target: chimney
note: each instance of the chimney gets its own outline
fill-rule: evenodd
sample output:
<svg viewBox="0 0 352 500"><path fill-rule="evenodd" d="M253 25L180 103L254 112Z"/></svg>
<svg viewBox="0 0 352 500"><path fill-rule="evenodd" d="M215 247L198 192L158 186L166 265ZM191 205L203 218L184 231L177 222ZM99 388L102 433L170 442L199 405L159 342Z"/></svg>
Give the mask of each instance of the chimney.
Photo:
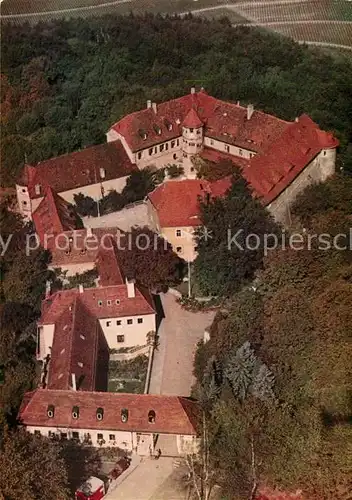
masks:
<svg viewBox="0 0 352 500"><path fill-rule="evenodd" d="M152 106L152 101L151 100L147 100L147 109L150 109Z"/></svg>
<svg viewBox="0 0 352 500"><path fill-rule="evenodd" d="M126 278L127 294L128 298L134 298L135 296L135 281L134 279L130 279L130 280Z"/></svg>
<svg viewBox="0 0 352 500"><path fill-rule="evenodd" d="M91 238L93 236L92 229L92 228L88 226L86 229L86 233L88 238Z"/></svg>
<svg viewBox="0 0 352 500"><path fill-rule="evenodd" d="M79 292L81 295L84 291L84 288L82 284L79 284Z"/></svg>
<svg viewBox="0 0 352 500"><path fill-rule="evenodd" d="M76 377L74 373L70 374L72 375L72 388L75 392L77 390L76 381Z"/></svg>
<svg viewBox="0 0 352 500"><path fill-rule="evenodd" d="M191 94L195 94L196 92L196 91L195 87L191 87Z"/></svg>
<svg viewBox="0 0 352 500"><path fill-rule="evenodd" d="M254 108L253 104L248 104L247 107L247 120L251 120L250 119L254 112Z"/></svg>
<svg viewBox="0 0 352 500"><path fill-rule="evenodd" d="M154 101L152 104L152 107L155 114L157 114L157 105Z"/></svg>
<svg viewBox="0 0 352 500"><path fill-rule="evenodd" d="M238 100L237 102L237 106L240 106L240 101Z"/></svg>
<svg viewBox="0 0 352 500"><path fill-rule="evenodd" d="M295 117L295 122L299 122L299 118L297 117Z"/></svg>
<svg viewBox="0 0 352 500"><path fill-rule="evenodd" d="M48 279L46 282L45 297L47 300L50 296L51 292L51 283Z"/></svg>

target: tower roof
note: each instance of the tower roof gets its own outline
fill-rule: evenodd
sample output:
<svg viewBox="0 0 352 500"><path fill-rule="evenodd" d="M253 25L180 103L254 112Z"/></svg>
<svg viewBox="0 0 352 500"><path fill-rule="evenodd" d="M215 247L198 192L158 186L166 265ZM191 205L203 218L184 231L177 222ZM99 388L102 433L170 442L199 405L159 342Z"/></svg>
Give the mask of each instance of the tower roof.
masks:
<svg viewBox="0 0 352 500"><path fill-rule="evenodd" d="M203 126L203 123L199 117L195 109L191 108L189 112L187 114L183 122L183 126L189 128L198 128Z"/></svg>

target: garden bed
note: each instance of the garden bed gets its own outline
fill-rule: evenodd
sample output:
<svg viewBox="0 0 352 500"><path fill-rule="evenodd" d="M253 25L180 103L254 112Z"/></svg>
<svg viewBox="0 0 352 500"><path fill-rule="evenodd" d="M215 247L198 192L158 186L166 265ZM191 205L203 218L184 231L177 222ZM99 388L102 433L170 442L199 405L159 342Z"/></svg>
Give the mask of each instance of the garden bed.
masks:
<svg viewBox="0 0 352 500"><path fill-rule="evenodd" d="M132 393L139 394L144 393L144 389L146 380L148 364L148 355L141 355L131 360L118 361L112 360L109 363L109 373L108 392L127 393Z"/></svg>

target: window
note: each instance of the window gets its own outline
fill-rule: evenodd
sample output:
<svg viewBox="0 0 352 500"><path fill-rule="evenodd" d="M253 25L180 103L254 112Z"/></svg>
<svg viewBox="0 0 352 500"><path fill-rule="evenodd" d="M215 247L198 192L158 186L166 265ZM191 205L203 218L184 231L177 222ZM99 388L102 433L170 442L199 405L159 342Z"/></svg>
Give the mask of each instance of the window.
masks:
<svg viewBox="0 0 352 500"><path fill-rule="evenodd" d="M173 139L171 142L171 148L174 148L175 146L175 142Z"/></svg>
<svg viewBox="0 0 352 500"><path fill-rule="evenodd" d="M62 440L67 440L67 433L60 433L60 436Z"/></svg>
<svg viewBox="0 0 352 500"><path fill-rule="evenodd" d="M239 149L239 155L242 156L243 156L243 150L241 149Z"/></svg>
<svg viewBox="0 0 352 500"><path fill-rule="evenodd" d="M112 305L112 301L111 300L107 300L107 305L110 306Z"/></svg>
<svg viewBox="0 0 352 500"><path fill-rule="evenodd" d="M124 424L125 423L128 421L128 410L126 408L122 408L124 409L121 409L121 420Z"/></svg>
<svg viewBox="0 0 352 500"><path fill-rule="evenodd" d="M177 254L178 253L182 253L182 248L183 247L180 246L176 247Z"/></svg>
<svg viewBox="0 0 352 500"><path fill-rule="evenodd" d="M192 172L194 172L194 167L191 167L190 170Z"/></svg>
<svg viewBox="0 0 352 500"><path fill-rule="evenodd" d="M323 154L323 156L326 156L326 151L324 151Z"/></svg>
<svg viewBox="0 0 352 500"><path fill-rule="evenodd" d="M162 144L161 146L160 144L159 150L161 153L164 149L164 144Z"/></svg>
<svg viewBox="0 0 352 500"><path fill-rule="evenodd" d="M109 434L109 440L111 441L115 441L115 434Z"/></svg>
<svg viewBox="0 0 352 500"><path fill-rule="evenodd" d="M230 148L229 146L225 144L225 151L228 152L229 152Z"/></svg>
<svg viewBox="0 0 352 500"><path fill-rule="evenodd" d="M201 129L197 129L197 135L200 135L201 133Z"/></svg>
<svg viewBox="0 0 352 500"><path fill-rule="evenodd" d="M153 153L153 148L150 148L149 151L149 155L150 157Z"/></svg>
<svg viewBox="0 0 352 500"><path fill-rule="evenodd" d="M27 201L23 201L22 204L24 206L28 205L27 204Z"/></svg>
<svg viewBox="0 0 352 500"><path fill-rule="evenodd" d="M179 146L179 139L177 139L177 143L176 141L177 146Z"/></svg>
<svg viewBox="0 0 352 500"><path fill-rule="evenodd" d="M117 306L118 305L120 304L120 300L118 299L117 298L115 302Z"/></svg>
<svg viewBox="0 0 352 500"><path fill-rule="evenodd" d="M41 435L41 431L39 430L35 430L34 433L35 436L40 436Z"/></svg>
<svg viewBox="0 0 352 500"><path fill-rule="evenodd" d="M51 431L48 431L48 437L53 439L54 437L55 439L55 433Z"/></svg>
<svg viewBox="0 0 352 500"><path fill-rule="evenodd" d="M177 229L176 232L176 237L181 237L182 236L182 232L181 229Z"/></svg>
<svg viewBox="0 0 352 500"><path fill-rule="evenodd" d="M156 146L154 152L155 150L155 155L158 151L157 147Z"/></svg>
<svg viewBox="0 0 352 500"><path fill-rule="evenodd" d="M103 303L102 300L98 300L98 306L101 307L102 307Z"/></svg>
<svg viewBox="0 0 352 500"><path fill-rule="evenodd" d="M24 188L22 188L22 193L26 193L26 189Z"/></svg>
<svg viewBox="0 0 352 500"><path fill-rule="evenodd" d="M127 324L129 325L133 324L133 320L131 319L127 319Z"/></svg>
<svg viewBox="0 0 352 500"><path fill-rule="evenodd" d="M142 324L143 322L143 318L138 318L137 322L139 323L137 324Z"/></svg>
<svg viewBox="0 0 352 500"><path fill-rule="evenodd" d="M117 326L121 326L122 322L121 320L117 320L116 323Z"/></svg>
<svg viewBox="0 0 352 500"><path fill-rule="evenodd" d="M168 150L168 143L166 143L165 146L165 150Z"/></svg>
<svg viewBox="0 0 352 500"><path fill-rule="evenodd" d="M154 410L150 410L148 413L148 419L149 423L155 423L156 415Z"/></svg>
<svg viewBox="0 0 352 500"><path fill-rule="evenodd" d="M192 147L196 146L195 145L195 143L190 143L189 145Z"/></svg>
<svg viewBox="0 0 352 500"><path fill-rule="evenodd" d="M102 433L98 433L97 435L97 439L99 440L103 440L103 434Z"/></svg>
<svg viewBox="0 0 352 500"><path fill-rule="evenodd" d="M176 160L177 158L177 156L174 152L173 157L173 159Z"/></svg>
<svg viewBox="0 0 352 500"><path fill-rule="evenodd" d="M214 140L212 139L210 139L210 145L214 145Z"/></svg>
<svg viewBox="0 0 352 500"><path fill-rule="evenodd" d="M79 441L79 432L75 431L73 431L72 434L72 439L76 441Z"/></svg>
<svg viewBox="0 0 352 500"><path fill-rule="evenodd" d="M142 153L140 152L139 151L137 155L138 159L141 159Z"/></svg>
<svg viewBox="0 0 352 500"><path fill-rule="evenodd" d="M125 340L125 336L123 335L117 335L117 342L119 343L123 343Z"/></svg>
<svg viewBox="0 0 352 500"><path fill-rule="evenodd" d="M193 130L195 129L191 128L190 127L190 132L193 133Z"/></svg>
<svg viewBox="0 0 352 500"><path fill-rule="evenodd" d="M107 327L110 327L111 325L111 321L107 321L106 324Z"/></svg>

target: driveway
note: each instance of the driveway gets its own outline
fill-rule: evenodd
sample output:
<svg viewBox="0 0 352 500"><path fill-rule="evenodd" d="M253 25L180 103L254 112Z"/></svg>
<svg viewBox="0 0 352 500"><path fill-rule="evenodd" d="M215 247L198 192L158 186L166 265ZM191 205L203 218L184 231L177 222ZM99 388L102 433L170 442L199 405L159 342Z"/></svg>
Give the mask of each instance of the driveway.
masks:
<svg viewBox="0 0 352 500"><path fill-rule="evenodd" d="M164 317L161 322L158 332L159 338L159 347L154 352L153 364L149 389L149 393L154 394L176 395L183 396L190 396L191 388L194 381L193 374L193 364L196 347L198 341L203 338L204 330L212 323L215 313L213 312L205 312L193 313L185 310L178 304L174 295L169 292L160 296Z"/></svg>
<svg viewBox="0 0 352 500"><path fill-rule="evenodd" d="M112 485L104 499L109 500L149 500L153 498L155 494L163 490L162 484L173 474L175 465L172 457L162 457L158 460L154 460L148 457L142 460L138 466L117 485ZM164 498L167 500L182 500L186 496L177 494L173 495Z"/></svg>

